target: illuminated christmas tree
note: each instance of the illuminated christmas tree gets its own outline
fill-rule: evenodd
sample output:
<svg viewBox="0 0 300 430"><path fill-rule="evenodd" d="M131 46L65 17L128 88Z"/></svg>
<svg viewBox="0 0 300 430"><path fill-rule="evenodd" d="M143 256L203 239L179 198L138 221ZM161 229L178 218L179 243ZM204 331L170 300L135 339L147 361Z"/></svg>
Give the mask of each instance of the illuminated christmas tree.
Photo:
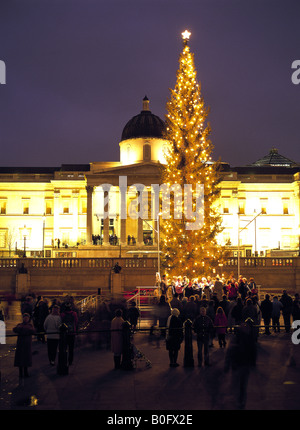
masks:
<svg viewBox="0 0 300 430"><path fill-rule="evenodd" d="M219 169L220 163L213 163L211 157L213 146L208 137L210 133L210 125L205 123L209 111L205 106L200 87L197 81L193 55L190 51L188 44L190 33L186 30L183 34L183 50L180 56L176 84L167 103L166 128L165 137L170 143L169 150L166 155L167 162L166 167L162 174L162 181L167 187L176 184L178 191L172 192L168 200L168 194L162 193L161 202L162 207L160 224L161 236L160 246L162 268L170 275L184 275L193 278L208 274L213 275L213 270L220 261L223 249L217 244L216 237L221 230L221 218L216 203L220 190L218 186L220 179ZM193 195L192 200L187 198L187 184L192 187Z"/></svg>

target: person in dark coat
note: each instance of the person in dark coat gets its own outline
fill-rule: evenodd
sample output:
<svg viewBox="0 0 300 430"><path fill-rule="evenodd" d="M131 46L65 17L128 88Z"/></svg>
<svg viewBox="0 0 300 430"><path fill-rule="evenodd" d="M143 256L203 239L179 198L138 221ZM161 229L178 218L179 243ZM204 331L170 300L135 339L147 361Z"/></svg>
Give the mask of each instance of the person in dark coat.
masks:
<svg viewBox="0 0 300 430"><path fill-rule="evenodd" d="M241 297L243 302L245 302L246 297L249 290L247 287L247 285L242 276L240 276L238 282L238 291Z"/></svg>
<svg viewBox="0 0 300 430"><path fill-rule="evenodd" d="M209 342L211 335L211 333L214 329L213 323L211 319L206 315L206 308L201 306L200 311L200 315L197 316L194 322L193 327L194 332L197 334L198 360L198 367L202 367L202 350L204 350L204 364L209 367Z"/></svg>
<svg viewBox="0 0 300 430"><path fill-rule="evenodd" d="M32 336L36 331L33 325L32 325L30 316L28 313L24 313L22 317L23 317L23 322L18 324L17 326L13 328L13 332L18 335L16 348L14 362L14 366L19 368L19 377L21 378L29 376L28 371L28 367L32 367Z"/></svg>
<svg viewBox="0 0 300 430"><path fill-rule="evenodd" d="M62 324L65 324L67 328L66 344L68 352L68 365L72 365L74 357L74 351L76 334L78 329L78 316L76 312L72 309L72 304L70 303L66 303L65 306L64 310L61 314L61 318Z"/></svg>
<svg viewBox="0 0 300 430"><path fill-rule="evenodd" d="M292 316L293 321L300 320L300 300L299 295L300 294L296 293L293 301Z"/></svg>
<svg viewBox="0 0 300 430"><path fill-rule="evenodd" d="M32 319L32 317L34 309L33 303L33 299L31 296L27 296L24 301L24 302L21 303L21 312L22 314L27 313L29 314Z"/></svg>
<svg viewBox="0 0 300 430"><path fill-rule="evenodd" d="M170 367L176 367L180 365L177 362L178 354L181 344L183 340L183 324L180 318L179 319L180 311L176 308L171 310L171 315L168 319L167 325L168 327L168 334L166 342L166 346L169 352Z"/></svg>
<svg viewBox="0 0 300 430"><path fill-rule="evenodd" d="M235 327L236 326L237 326L241 323L242 319L243 305L242 300L239 296L237 299L236 305L233 308L231 312L231 315L234 320ZM236 327L235 330L233 331L236 331Z"/></svg>
<svg viewBox="0 0 300 430"><path fill-rule="evenodd" d="M137 324L140 316L140 312L136 305L136 302L132 301L129 308L127 312L127 316L131 325L131 328L134 332L136 329Z"/></svg>
<svg viewBox="0 0 300 430"><path fill-rule="evenodd" d="M264 321L265 329L265 334L270 335L270 323L272 315L273 305L271 301L270 302L270 297L267 293L265 296L265 298L261 303L261 307L262 317Z"/></svg>
<svg viewBox="0 0 300 430"><path fill-rule="evenodd" d="M232 338L225 357L224 370L225 374L232 368L232 386L236 393L237 405L239 409L244 409L246 404L248 382L251 370L256 366L257 347L256 338L256 333L255 328L251 319L247 318L245 322L243 322L237 330L236 333Z"/></svg>
<svg viewBox="0 0 300 430"><path fill-rule="evenodd" d="M38 301L35 307L33 314L34 325L36 329L37 333L37 339L43 343L45 343L44 326L44 324L45 320L49 313L48 304L43 300L42 296Z"/></svg>
<svg viewBox="0 0 300 430"><path fill-rule="evenodd" d="M286 333L290 333L291 323L291 317L293 306L293 300L291 296L289 296L286 290L283 290L283 293L280 299L280 301L283 305L282 309L282 313L284 321L285 329Z"/></svg>
<svg viewBox="0 0 300 430"><path fill-rule="evenodd" d="M156 306L156 314L159 322L159 326L161 329L161 335L164 339L166 336L166 327L168 319L171 313L171 309L164 295L161 295L160 298L159 302Z"/></svg>

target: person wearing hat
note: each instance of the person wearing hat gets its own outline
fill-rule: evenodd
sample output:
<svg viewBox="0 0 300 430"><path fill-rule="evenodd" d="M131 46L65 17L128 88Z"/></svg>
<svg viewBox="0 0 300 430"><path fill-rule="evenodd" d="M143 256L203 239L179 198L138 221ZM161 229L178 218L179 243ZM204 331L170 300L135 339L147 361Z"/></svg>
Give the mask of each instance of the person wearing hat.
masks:
<svg viewBox="0 0 300 430"><path fill-rule="evenodd" d="M166 347L169 352L170 367L176 367L180 365L177 362L178 354L181 344L183 340L183 324L180 318L179 319L180 311L176 308L171 309L171 314L168 320L167 324L168 330L168 335L166 341Z"/></svg>
<svg viewBox="0 0 300 430"><path fill-rule="evenodd" d="M29 376L28 371L28 367L32 367L32 335L36 333L36 331L31 321L31 317L29 313L25 313L22 315L23 321L13 328L13 332L18 335L17 340L14 362L14 366L19 368L19 377L21 378Z"/></svg>

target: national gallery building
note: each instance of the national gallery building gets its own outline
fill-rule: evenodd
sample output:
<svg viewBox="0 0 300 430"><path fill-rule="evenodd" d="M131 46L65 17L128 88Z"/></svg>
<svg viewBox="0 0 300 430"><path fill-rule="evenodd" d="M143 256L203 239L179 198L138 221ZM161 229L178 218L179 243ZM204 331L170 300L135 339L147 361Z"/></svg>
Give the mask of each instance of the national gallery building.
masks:
<svg viewBox="0 0 300 430"><path fill-rule="evenodd" d="M123 130L120 143L120 161L104 162L99 161L84 165L63 165L59 167L0 167L0 257L26 256L31 257L106 257L110 258L127 257L156 257L158 248L157 241L158 221L163 222L157 215L159 211L157 195L152 191L160 185L161 170L165 162L164 153L168 143L163 137L164 121L150 111L149 101L146 96L142 102L142 111L127 122ZM224 228L218 239L221 245L226 245L232 252L232 256L237 256L238 244L242 256L299 256L300 194L300 165L280 154L274 147L266 156L247 166L233 167L223 161L221 171L222 178L219 205ZM139 190L133 184L143 184L147 192L142 194L147 200L148 216L139 216L137 195Z"/></svg>

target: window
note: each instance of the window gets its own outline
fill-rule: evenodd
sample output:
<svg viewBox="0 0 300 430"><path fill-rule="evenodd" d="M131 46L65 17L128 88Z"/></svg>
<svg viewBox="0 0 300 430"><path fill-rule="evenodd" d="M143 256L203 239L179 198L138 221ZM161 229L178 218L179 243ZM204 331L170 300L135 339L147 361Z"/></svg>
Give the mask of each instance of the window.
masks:
<svg viewBox="0 0 300 430"><path fill-rule="evenodd" d="M284 198L282 199L283 213L284 215L288 215L289 213L289 200L288 198Z"/></svg>
<svg viewBox="0 0 300 430"><path fill-rule="evenodd" d="M260 201L261 209L261 213L263 214L267 214L267 209L268 199L266 198L261 198Z"/></svg>
<svg viewBox="0 0 300 430"><path fill-rule="evenodd" d="M239 209L239 214L242 215L246 214L245 213L245 199L239 199L238 202L239 206L238 211Z"/></svg>
<svg viewBox="0 0 300 430"><path fill-rule="evenodd" d="M52 210L53 204L52 206L52 201L48 200L47 202L46 200L45 207L45 213L46 215L50 215L52 214Z"/></svg>
<svg viewBox="0 0 300 430"><path fill-rule="evenodd" d="M143 147L143 160L146 161L150 161L151 159L151 145L147 144L146 143Z"/></svg>
<svg viewBox="0 0 300 430"><path fill-rule="evenodd" d="M69 214L70 212L70 200L68 199L64 199L62 202L62 208L63 214Z"/></svg>
<svg viewBox="0 0 300 430"><path fill-rule="evenodd" d="M23 200L22 198L22 210L23 214L29 214L29 207L30 199L28 199L24 198Z"/></svg>
<svg viewBox="0 0 300 430"><path fill-rule="evenodd" d="M6 202L5 200L1 200L0 203L0 214L6 214Z"/></svg>
<svg viewBox="0 0 300 430"><path fill-rule="evenodd" d="M81 212L82 214L86 214L87 212L87 202L85 198L82 198L81 201Z"/></svg>
<svg viewBox="0 0 300 430"><path fill-rule="evenodd" d="M226 198L221 199L223 200L223 214L228 214L229 212L229 199L225 197Z"/></svg>

